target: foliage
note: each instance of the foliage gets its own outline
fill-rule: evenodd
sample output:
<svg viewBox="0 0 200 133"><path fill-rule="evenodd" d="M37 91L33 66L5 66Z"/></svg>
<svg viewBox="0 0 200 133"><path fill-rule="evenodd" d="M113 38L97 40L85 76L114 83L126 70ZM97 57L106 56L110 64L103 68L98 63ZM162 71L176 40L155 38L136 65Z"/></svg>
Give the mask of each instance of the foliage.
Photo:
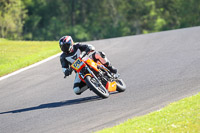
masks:
<svg viewBox="0 0 200 133"><path fill-rule="evenodd" d="M107 38L139 34L182 28L200 25L200 0L189 0L191 1L183 0L129 0L90 0L20 0L1 0L0 5L0 37L14 39L37 40L57 40L64 35L70 35L77 41L83 41Z"/></svg>
<svg viewBox="0 0 200 133"><path fill-rule="evenodd" d="M14 0L1 0L0 3L0 38L8 38L17 39L21 37L22 30L24 23L24 19L26 15L26 11L23 2Z"/></svg>

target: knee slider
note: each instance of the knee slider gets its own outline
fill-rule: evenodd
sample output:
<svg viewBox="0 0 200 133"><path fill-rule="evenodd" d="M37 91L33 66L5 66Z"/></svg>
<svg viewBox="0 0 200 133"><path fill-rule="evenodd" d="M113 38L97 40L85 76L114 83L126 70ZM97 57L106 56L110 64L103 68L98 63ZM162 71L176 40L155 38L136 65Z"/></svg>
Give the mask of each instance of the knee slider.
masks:
<svg viewBox="0 0 200 133"><path fill-rule="evenodd" d="M78 87L76 87L72 90L74 90L74 93L79 94L80 92L80 88Z"/></svg>

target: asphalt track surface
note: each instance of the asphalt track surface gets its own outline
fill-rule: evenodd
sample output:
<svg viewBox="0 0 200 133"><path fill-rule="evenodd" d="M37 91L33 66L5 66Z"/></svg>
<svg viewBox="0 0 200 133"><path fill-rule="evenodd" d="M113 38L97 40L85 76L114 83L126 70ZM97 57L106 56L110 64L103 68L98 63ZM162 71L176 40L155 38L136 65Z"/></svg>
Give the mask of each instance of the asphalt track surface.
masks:
<svg viewBox="0 0 200 133"><path fill-rule="evenodd" d="M88 90L79 96L75 95L72 89L74 77L74 74L64 80L59 60L59 56L45 63L0 81L0 133L7 133L77 133L92 132L100 130L106 127L110 127L120 123L132 117L142 115L155 110L158 110L170 103L180 99L200 92L200 27L189 28L169 31L150 34L124 37L96 41L88 42L95 46L97 50L104 51L114 66L118 68L119 72L126 83L128 89L123 93L112 93L108 99L102 99L98 97L92 92Z"/></svg>

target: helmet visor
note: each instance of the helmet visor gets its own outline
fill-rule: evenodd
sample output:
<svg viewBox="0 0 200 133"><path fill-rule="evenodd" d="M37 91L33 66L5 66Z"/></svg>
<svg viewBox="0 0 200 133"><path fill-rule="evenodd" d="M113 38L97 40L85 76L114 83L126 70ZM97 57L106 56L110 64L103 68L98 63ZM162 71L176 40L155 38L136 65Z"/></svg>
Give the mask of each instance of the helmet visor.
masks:
<svg viewBox="0 0 200 133"><path fill-rule="evenodd" d="M72 46L72 44L70 43L66 43L61 46L61 50L64 52L69 52L69 51Z"/></svg>

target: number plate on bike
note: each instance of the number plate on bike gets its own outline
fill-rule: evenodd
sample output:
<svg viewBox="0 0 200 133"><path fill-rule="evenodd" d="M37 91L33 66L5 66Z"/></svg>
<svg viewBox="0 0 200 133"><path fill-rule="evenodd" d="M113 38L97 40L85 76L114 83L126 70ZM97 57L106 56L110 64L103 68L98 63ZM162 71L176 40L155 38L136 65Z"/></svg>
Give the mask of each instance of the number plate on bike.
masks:
<svg viewBox="0 0 200 133"><path fill-rule="evenodd" d="M81 70L81 65L82 67L84 63L79 59L81 58L79 58L70 66L77 71L79 71L80 68Z"/></svg>

